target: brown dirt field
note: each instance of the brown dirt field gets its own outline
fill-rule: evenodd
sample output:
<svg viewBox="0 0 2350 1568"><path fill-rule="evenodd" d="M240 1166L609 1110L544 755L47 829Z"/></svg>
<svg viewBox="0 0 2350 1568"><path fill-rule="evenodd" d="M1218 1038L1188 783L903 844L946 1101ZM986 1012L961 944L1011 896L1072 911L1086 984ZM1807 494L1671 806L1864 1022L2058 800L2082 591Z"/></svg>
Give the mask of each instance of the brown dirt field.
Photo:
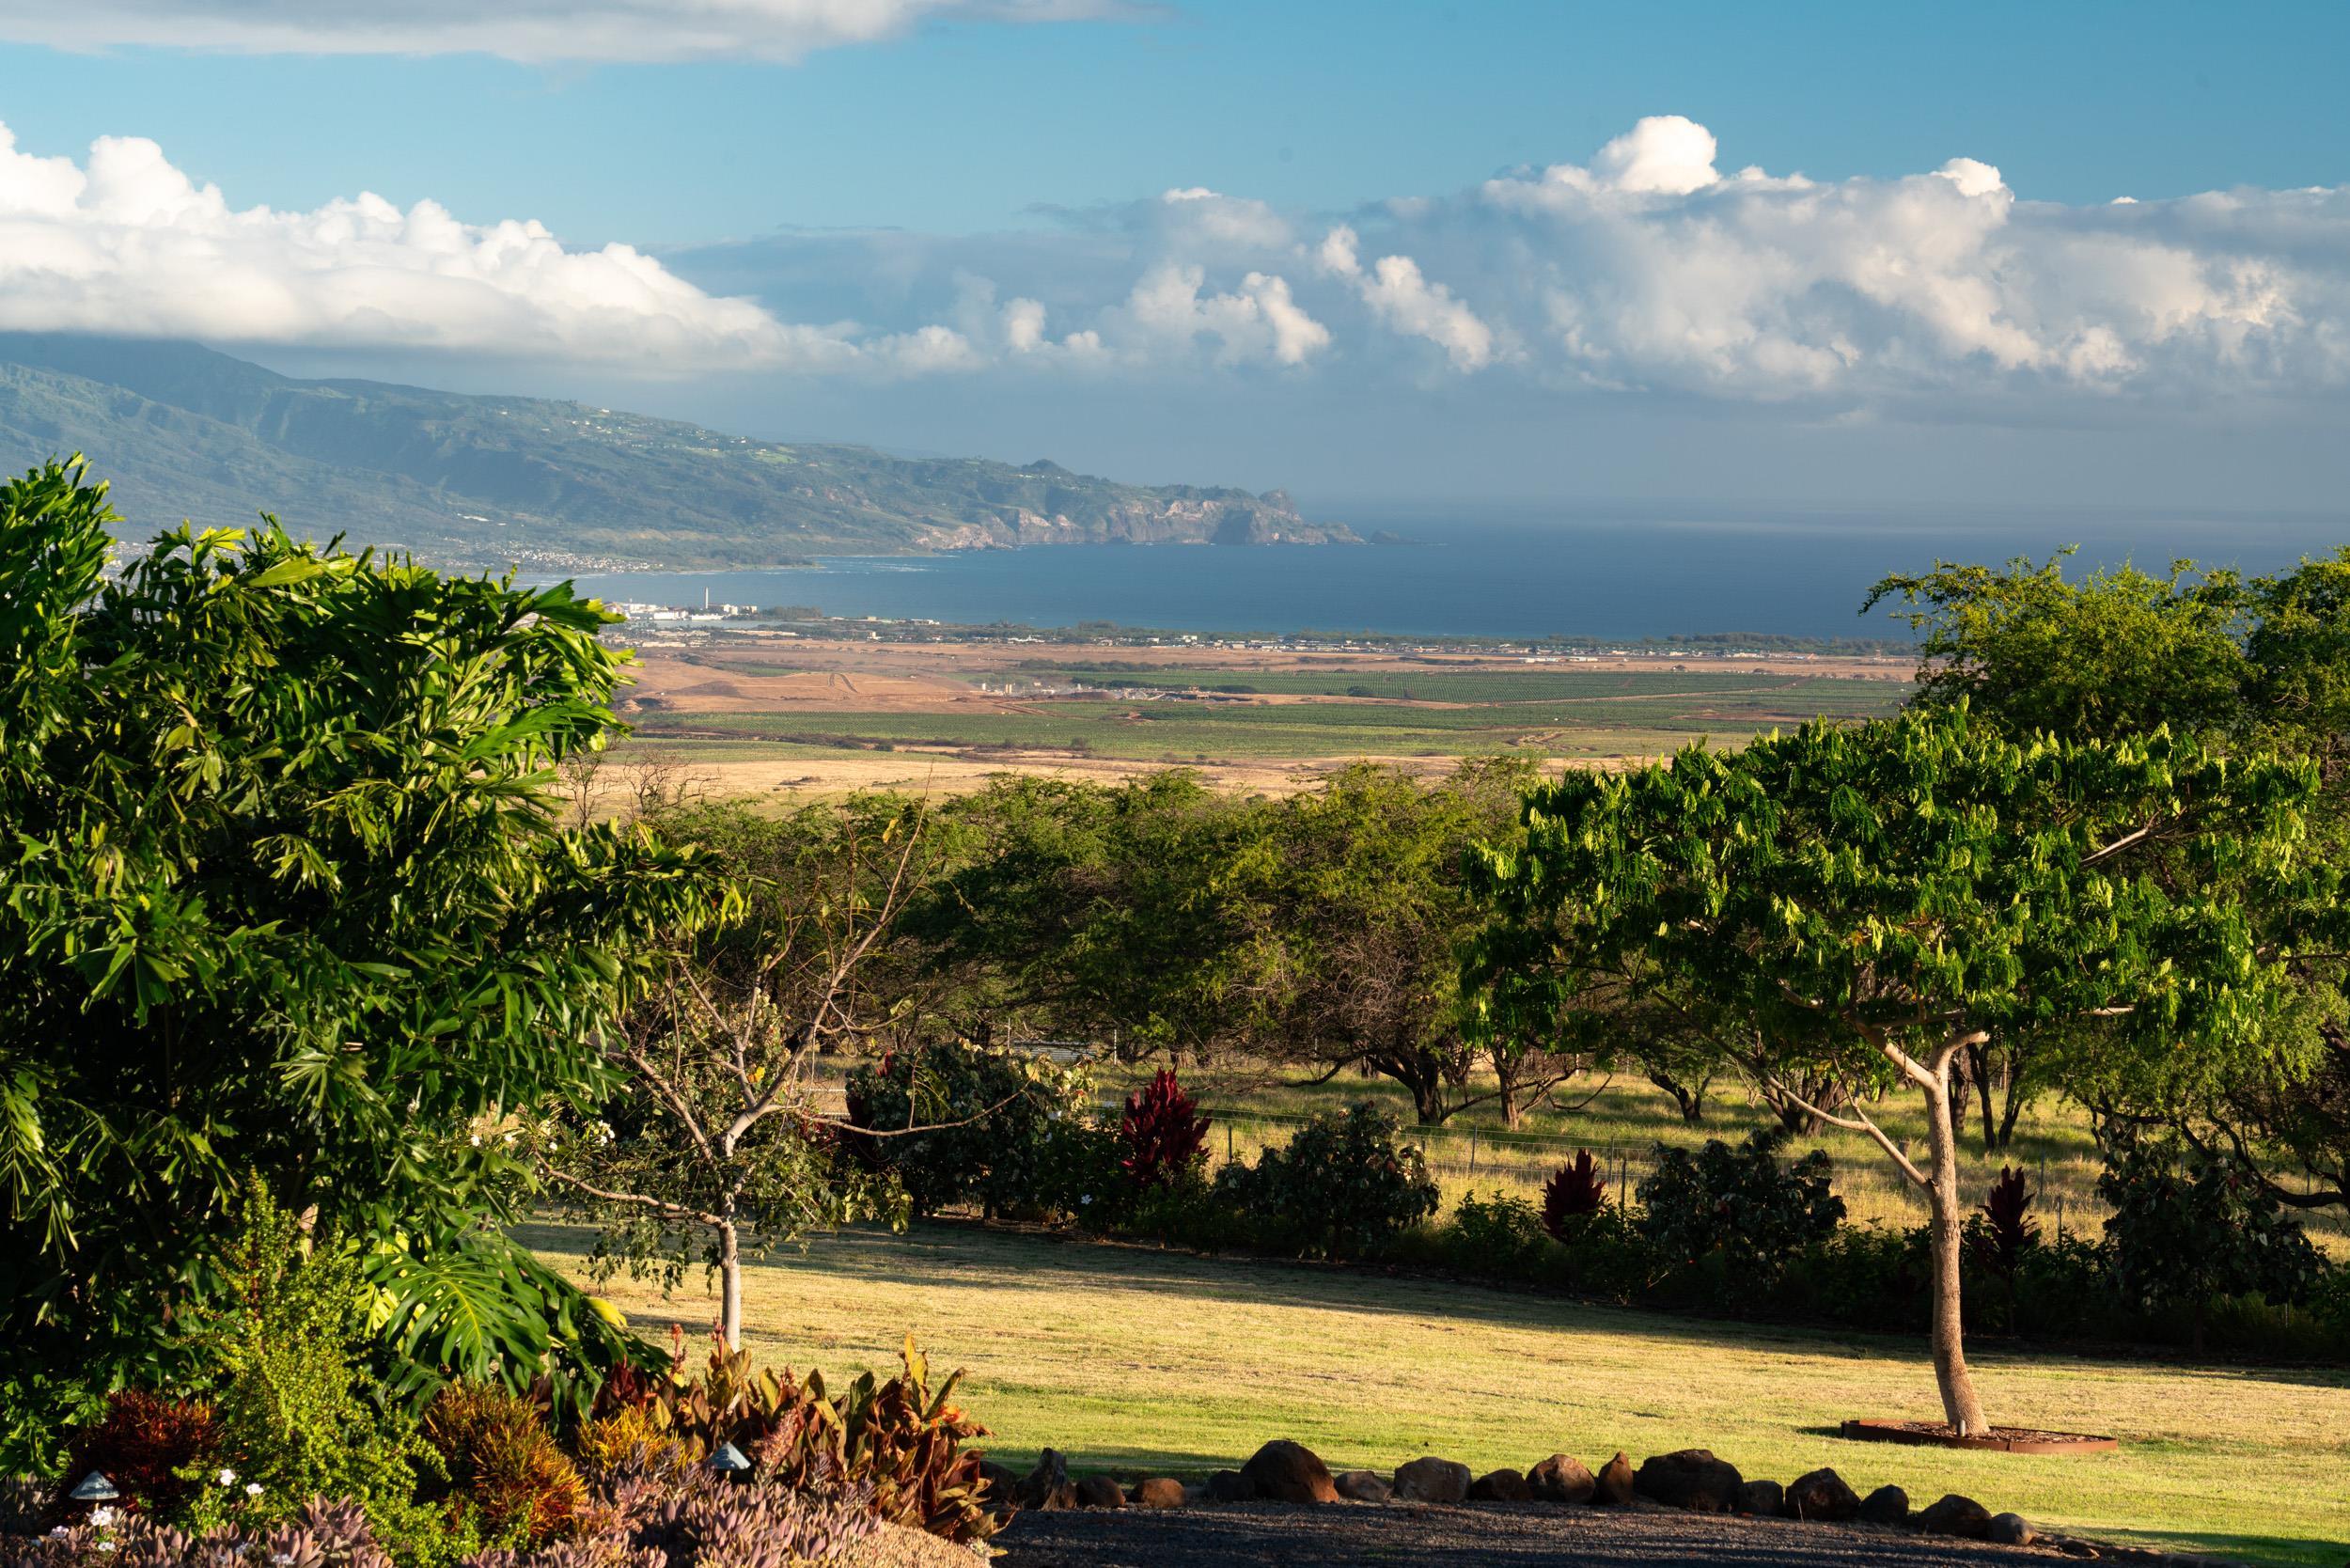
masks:
<svg viewBox="0 0 2350 1568"><path fill-rule="evenodd" d="M728 666L737 663L766 663L766 659L690 661L668 652L643 653L631 670L634 683L624 691L622 702L674 713L721 713L846 710L865 711L939 712L978 704L982 711L1005 711L1004 703L989 701L962 682L932 674L906 674L885 671L810 670L785 675L758 674Z"/></svg>

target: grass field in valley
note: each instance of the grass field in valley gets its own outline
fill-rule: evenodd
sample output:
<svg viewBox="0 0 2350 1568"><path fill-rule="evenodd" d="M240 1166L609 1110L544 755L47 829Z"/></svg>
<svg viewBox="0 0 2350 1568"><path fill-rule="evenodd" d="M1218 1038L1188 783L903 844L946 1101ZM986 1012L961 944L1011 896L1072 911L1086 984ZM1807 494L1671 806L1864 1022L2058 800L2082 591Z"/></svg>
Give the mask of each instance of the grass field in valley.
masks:
<svg viewBox="0 0 2350 1568"><path fill-rule="evenodd" d="M1334 1466L1380 1469L1432 1452L1484 1469L1570 1450L1594 1466L1620 1449L1637 1458L1687 1446L1707 1446L1748 1474L1784 1479L1829 1464L1858 1487L1900 1483L1919 1505L1955 1490L2046 1526L2159 1547L2336 1568L2350 1533L2350 1373L2092 1360L1977 1344L1973 1356L1995 1420L2123 1437L2120 1452L2062 1458L1969 1453L1845 1442L1832 1433L1847 1416L1938 1417L1923 1341L1821 1334L1646 1313L1366 1270L1225 1258L934 1223L901 1236L854 1230L755 1264L745 1280L747 1341L764 1360L838 1374L890 1367L908 1329L942 1364L969 1370L959 1399L994 1431L992 1452L1019 1467L1048 1444L1070 1453L1076 1468L1192 1476L1234 1464L1276 1435L1306 1442ZM667 1300L653 1287L619 1279L606 1293L644 1328L680 1320L697 1331L714 1309L697 1282ZM583 1234L541 1226L527 1238L554 1261L578 1270Z"/></svg>

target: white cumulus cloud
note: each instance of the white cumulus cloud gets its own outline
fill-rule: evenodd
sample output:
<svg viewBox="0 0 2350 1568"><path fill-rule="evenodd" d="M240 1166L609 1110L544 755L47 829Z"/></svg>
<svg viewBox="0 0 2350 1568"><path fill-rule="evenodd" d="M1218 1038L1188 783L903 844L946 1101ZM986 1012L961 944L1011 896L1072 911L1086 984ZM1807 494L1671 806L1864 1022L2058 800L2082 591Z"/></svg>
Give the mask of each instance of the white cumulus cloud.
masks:
<svg viewBox="0 0 2350 1568"><path fill-rule="evenodd" d="M1186 353L1202 337L1214 341L1216 360L1227 365L1261 361L1298 367L1332 341L1329 330L1296 305L1290 284L1282 276L1250 271L1233 292L1206 292L1206 274L1200 266L1169 264L1153 269L1136 284L1124 304L1109 313L1115 328L1107 336L1111 344L1150 358L1164 358L1168 348Z"/></svg>
<svg viewBox="0 0 2350 1568"><path fill-rule="evenodd" d="M232 207L216 185L196 183L146 138L106 137L93 144L86 163L24 154L0 125L0 325L245 342L423 349L683 368L713 363L827 366L856 358L862 352L840 329L788 325L749 301L711 296L627 244L572 250L533 221L464 224L430 200L403 210L367 193L303 212Z"/></svg>
<svg viewBox="0 0 2350 1568"><path fill-rule="evenodd" d="M1684 397L1970 418L1999 409L2043 417L2138 398L2191 407L2217 398L2337 399L2350 390L2350 188L2230 192L2076 206L2028 199L2029 175L1958 155L1927 171L1888 178L1821 179L1733 166L1708 128L1670 115L1644 119L1580 162L1520 170L1448 194L1401 196L1334 216L1190 185L1004 234L787 233L656 257L624 244L576 248L527 219L468 222L429 200L402 209L363 193L305 212L237 206L141 138L102 138L83 160L24 154L0 126L0 326L593 363L648 375L728 370L872 377L1265 375L1299 391L1339 373L1353 386L1419 386L1432 372L1570 395Z"/></svg>
<svg viewBox="0 0 2350 1568"><path fill-rule="evenodd" d="M77 50L131 44L253 54L450 55L485 54L525 62L654 62L741 57L791 63L819 49L886 39L937 20L1031 23L1086 20L1128 14L1128 0L80 0L70 6L48 0L0 0L0 39Z"/></svg>

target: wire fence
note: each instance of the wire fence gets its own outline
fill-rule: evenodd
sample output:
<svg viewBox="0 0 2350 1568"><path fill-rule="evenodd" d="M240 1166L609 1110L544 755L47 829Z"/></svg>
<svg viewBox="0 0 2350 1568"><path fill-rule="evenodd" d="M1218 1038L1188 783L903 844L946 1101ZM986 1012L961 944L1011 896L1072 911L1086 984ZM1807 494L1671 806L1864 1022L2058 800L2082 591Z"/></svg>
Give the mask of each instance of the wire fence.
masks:
<svg viewBox="0 0 2350 1568"><path fill-rule="evenodd" d="M1590 1152L1620 1205L1635 1202L1641 1181L1658 1167L1658 1141L1489 1128L1414 1124L1402 1129L1403 1140L1418 1149L1431 1173L1448 1189L1517 1188L1533 1197L1556 1171L1581 1152ZM1202 1104L1198 1108L1211 1121L1210 1167L1245 1161L1315 1119L1308 1114ZM1925 1195L1887 1165L1874 1162L1839 1161L1835 1186L1859 1217L1923 1219L1931 1210ZM2091 1193L2068 1190L2068 1176L2043 1158L2027 1165L2044 1220L2057 1235L2099 1234L2107 1210ZM1122 1105L1112 1096L1104 1106L1113 1117Z"/></svg>

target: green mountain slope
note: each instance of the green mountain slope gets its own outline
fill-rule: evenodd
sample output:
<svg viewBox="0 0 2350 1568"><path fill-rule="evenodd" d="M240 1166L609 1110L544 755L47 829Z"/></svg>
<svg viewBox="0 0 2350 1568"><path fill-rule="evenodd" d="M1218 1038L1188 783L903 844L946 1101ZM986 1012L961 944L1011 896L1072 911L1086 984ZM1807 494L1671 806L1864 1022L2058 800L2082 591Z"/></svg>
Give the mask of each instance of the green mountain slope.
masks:
<svg viewBox="0 0 2350 1568"><path fill-rule="evenodd" d="M78 448L114 483L117 507L139 534L186 519L235 526L268 510L296 531L396 547L445 564L570 569L619 565L694 567L774 564L815 554L885 554L1042 543L1352 542L1343 525L1307 524L1284 494L1185 486L1146 488L1073 474L1046 461L1021 467L980 460L909 460L850 445L775 444L725 435L697 426L549 400L466 396L372 382L296 380L195 345L56 335L0 334L0 459L13 469Z"/></svg>

